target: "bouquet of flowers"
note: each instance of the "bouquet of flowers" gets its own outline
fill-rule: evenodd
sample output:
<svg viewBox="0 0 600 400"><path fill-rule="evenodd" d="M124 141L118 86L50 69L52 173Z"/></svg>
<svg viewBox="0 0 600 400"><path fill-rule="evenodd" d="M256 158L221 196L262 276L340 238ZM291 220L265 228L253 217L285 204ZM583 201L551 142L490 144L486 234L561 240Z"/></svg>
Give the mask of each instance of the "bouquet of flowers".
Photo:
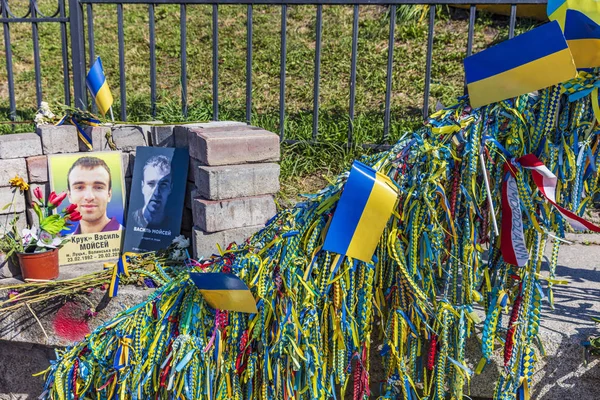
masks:
<svg viewBox="0 0 600 400"><path fill-rule="evenodd" d="M52 212L58 209L67 196L65 192L58 194L51 192L46 201L40 187L33 189L33 198L32 207L39 219L39 227L33 226L23 229L20 233L16 223L18 216L10 224L10 228L0 240L0 248L9 257L14 253L38 253L60 248L68 241L68 237L60 233L65 229L70 226L71 222L75 222L81 220L81 214L76 210L77 204L71 204L61 211L54 213ZM29 189L28 185L19 177L14 177L10 182L13 187L23 192Z"/></svg>

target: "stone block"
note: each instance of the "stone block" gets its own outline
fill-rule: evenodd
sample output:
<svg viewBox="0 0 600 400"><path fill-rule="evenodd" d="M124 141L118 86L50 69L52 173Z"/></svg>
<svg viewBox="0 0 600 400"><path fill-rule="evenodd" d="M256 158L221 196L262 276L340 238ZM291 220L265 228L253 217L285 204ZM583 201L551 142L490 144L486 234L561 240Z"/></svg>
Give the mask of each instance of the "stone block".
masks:
<svg viewBox="0 0 600 400"><path fill-rule="evenodd" d="M19 189L8 187L0 187L0 215L4 215L23 212L25 211L25 197L23 193L21 193ZM4 208L7 205L13 203L13 205L8 207Z"/></svg>
<svg viewBox="0 0 600 400"><path fill-rule="evenodd" d="M24 211L20 212L7 214L0 216L0 234L4 234L12 229L12 222L16 217L16 226L19 232L23 231L21 230L28 227L28 218L26 213L27 212Z"/></svg>
<svg viewBox="0 0 600 400"><path fill-rule="evenodd" d="M199 195L207 199L214 200L232 199L235 198L277 193L279 189L279 165L275 163L262 163L260 164L230 165L224 166L198 166L195 171L195 182Z"/></svg>
<svg viewBox="0 0 600 400"><path fill-rule="evenodd" d="M240 246L244 241L264 227L264 225L255 225L220 231L221 232L207 233L198 227L194 227L192 231L192 238L194 258L199 259L202 257L209 257L213 254L219 254L217 244L223 249L227 248L230 244L234 242Z"/></svg>
<svg viewBox="0 0 600 400"><path fill-rule="evenodd" d="M192 129L203 128L222 128L232 126L245 126L246 124L240 122L234 121L212 121L214 122L200 123L196 123L181 125L174 126L173 131L175 147L185 148L189 148L189 143L188 138L191 133Z"/></svg>
<svg viewBox="0 0 600 400"><path fill-rule="evenodd" d="M29 207L28 206L25 212L27 223L30 226L39 226L39 219L33 208Z"/></svg>
<svg viewBox="0 0 600 400"><path fill-rule="evenodd" d="M150 140L151 146L158 147L175 147L175 141L173 132L174 128L171 124L166 126L153 126L151 130L150 136Z"/></svg>
<svg viewBox="0 0 600 400"><path fill-rule="evenodd" d="M187 180L191 182L194 182L195 178L195 172L199 166L204 165L199 161L191 157L189 158L188 169L188 173Z"/></svg>
<svg viewBox="0 0 600 400"><path fill-rule="evenodd" d="M115 144L119 150L128 151L134 151L139 146L149 146L150 126L146 125L117 125L112 128L112 137Z"/></svg>
<svg viewBox="0 0 600 400"><path fill-rule="evenodd" d="M34 200L34 196L33 192L36 188L40 188L42 192L43 198L44 200L48 199L50 192L50 184L47 182L43 183L34 183L30 184L30 188L26 193L26 201L29 207ZM61 207L66 207L68 204L68 199L65 199L61 205Z"/></svg>
<svg viewBox="0 0 600 400"><path fill-rule="evenodd" d="M87 126L83 128L85 132L92 140L92 151L106 151L111 150L108 144L107 134L111 134L111 128L108 126L101 126L95 127ZM90 151L86 145L81 141L79 141L79 151L85 152Z"/></svg>
<svg viewBox="0 0 600 400"><path fill-rule="evenodd" d="M20 134L8 134L0 135L0 159L5 159L25 157L41 155L42 153L42 146L40 136L35 133L22 133Z"/></svg>
<svg viewBox="0 0 600 400"><path fill-rule="evenodd" d="M198 128L193 130L189 137L189 148L190 156L198 160L203 164L213 166L278 161L280 156L279 136L257 127L243 125L218 128Z"/></svg>
<svg viewBox="0 0 600 400"><path fill-rule="evenodd" d="M11 257L7 258L5 253L0 253L0 279L16 277L21 275L21 272L17 257L14 253Z"/></svg>
<svg viewBox="0 0 600 400"><path fill-rule="evenodd" d="M203 199L198 197L193 200L192 208L193 212L194 222L199 228L206 232L216 232L236 228L259 225L265 224L269 219L275 215L276 209L273 196L269 195L247 197L228 200L216 201Z"/></svg>
<svg viewBox="0 0 600 400"><path fill-rule="evenodd" d="M9 186L9 180L13 178L17 175L23 179L23 180L28 181L27 167L26 166L25 159L21 158L13 159L0 160L0 186Z"/></svg>
<svg viewBox="0 0 600 400"><path fill-rule="evenodd" d="M39 183L48 182L49 178L48 171L48 167L47 156L44 155L40 156L27 157L26 161L26 165L28 174L29 182L32 183Z"/></svg>
<svg viewBox="0 0 600 400"><path fill-rule="evenodd" d="M63 125L59 126L47 125L42 125L36 129L42 140L42 149L44 154L74 153L79 151L79 140L76 126L70 125Z"/></svg>
<svg viewBox="0 0 600 400"><path fill-rule="evenodd" d="M122 160L122 170L125 178L127 178L132 177L133 173L135 158L135 152L123 152L122 154L121 152Z"/></svg>

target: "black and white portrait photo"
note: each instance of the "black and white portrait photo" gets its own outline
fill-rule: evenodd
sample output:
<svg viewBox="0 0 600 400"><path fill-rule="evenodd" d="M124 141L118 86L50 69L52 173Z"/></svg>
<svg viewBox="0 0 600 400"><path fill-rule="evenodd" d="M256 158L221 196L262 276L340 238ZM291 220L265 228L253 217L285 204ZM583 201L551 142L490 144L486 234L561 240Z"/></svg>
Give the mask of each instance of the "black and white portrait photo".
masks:
<svg viewBox="0 0 600 400"><path fill-rule="evenodd" d="M124 251L138 252L152 251L167 247L180 232L186 186L189 157L186 149L151 147L137 147L132 181L124 246Z"/></svg>

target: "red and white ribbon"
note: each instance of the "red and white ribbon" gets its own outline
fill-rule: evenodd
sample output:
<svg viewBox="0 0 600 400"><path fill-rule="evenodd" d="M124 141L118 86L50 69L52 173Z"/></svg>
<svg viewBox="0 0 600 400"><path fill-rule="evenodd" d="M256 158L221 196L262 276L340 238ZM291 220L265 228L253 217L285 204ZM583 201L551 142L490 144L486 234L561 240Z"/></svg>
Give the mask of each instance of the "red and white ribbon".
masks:
<svg viewBox="0 0 600 400"><path fill-rule="evenodd" d="M524 266L530 257L524 239L522 215L520 207L520 201L514 170L506 165L507 176L502 185L502 218L501 251L505 262L519 266ZM574 213L562 207L556 203L556 194L557 178L534 154L528 154L516 160L523 168L530 170L535 184L544 196L557 210L574 230L589 230L600 233L600 228L578 216Z"/></svg>
<svg viewBox="0 0 600 400"><path fill-rule="evenodd" d="M504 261L512 265L523 266L527 263L529 256L524 237L523 224L517 185L516 180L511 171L507 173L502 185L502 201L501 242L501 250Z"/></svg>
<svg viewBox="0 0 600 400"><path fill-rule="evenodd" d="M574 230L590 230L596 232L600 232L600 228L578 216L574 213L562 207L556 203L555 193L556 193L557 178L534 154L529 154L522 157L517 160L522 167L530 170L534 181L540 191L548 201L552 204L571 226Z"/></svg>

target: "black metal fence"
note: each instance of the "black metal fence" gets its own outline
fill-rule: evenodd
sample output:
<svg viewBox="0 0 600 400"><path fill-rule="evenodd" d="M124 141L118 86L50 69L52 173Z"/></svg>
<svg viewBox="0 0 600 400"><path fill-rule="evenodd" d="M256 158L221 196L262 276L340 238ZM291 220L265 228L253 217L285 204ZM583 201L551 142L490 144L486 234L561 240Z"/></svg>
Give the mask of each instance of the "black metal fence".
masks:
<svg viewBox="0 0 600 400"><path fill-rule="evenodd" d="M426 60L426 72L422 113L424 118L428 115L436 5L470 5L466 55L470 55L472 50L477 4L511 4L509 38L514 35L517 4L545 4L548 0L478 0L474 2L467 0L217 0L68 0L68 16L64 0L57 0L57 10L48 16L39 11L37 0L29 0L29 7L26 14L19 16L12 13L8 0L0 0L1 16L0 21L3 27L10 112L11 120L16 117L16 107L10 29L11 23L31 23L34 57L36 98L39 107L42 100L42 93L38 23L59 23L60 29L65 103L86 110L89 104L85 85L86 67L95 58L94 45L94 4L114 4L117 13L120 94L120 120L127 121L127 102L124 45L123 4L147 4L149 20L151 111L155 116L157 99L156 82L155 6L161 4L180 4L181 101L183 115L187 115L188 100L187 89L186 8L190 5L199 4L212 5L212 120L219 120L219 49L218 45L219 23L219 5L247 5L246 102L246 122L250 124L252 112L253 5L268 5L281 8L280 92L279 99L279 124L281 141L285 138L286 43L288 5L316 5L316 11L313 121L312 132L313 140L317 138L319 127L319 91L322 39L323 5L353 5L353 19L350 86L348 114L349 122L348 142L352 142L355 107L355 96L359 26L359 10L361 5L376 5L390 7L390 16L384 118L384 140L389 133L394 41L397 6L407 4L429 5L428 37ZM86 17L88 62L84 40L84 17ZM73 102L71 98L70 70L73 78ZM71 42L71 54L69 59L67 40ZM69 24L69 38L67 38L67 24Z"/></svg>

